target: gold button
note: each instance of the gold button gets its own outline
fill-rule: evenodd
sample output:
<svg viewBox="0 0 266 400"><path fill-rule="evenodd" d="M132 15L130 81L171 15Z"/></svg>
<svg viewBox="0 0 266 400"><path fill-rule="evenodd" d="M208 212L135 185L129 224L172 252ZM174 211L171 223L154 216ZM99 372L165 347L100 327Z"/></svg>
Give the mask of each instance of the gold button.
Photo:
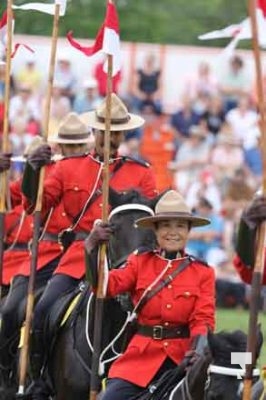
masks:
<svg viewBox="0 0 266 400"><path fill-rule="evenodd" d="M74 188L75 191L78 191L79 189L76 185Z"/></svg>
<svg viewBox="0 0 266 400"><path fill-rule="evenodd" d="M184 296L187 297L189 297L191 293L189 291L185 291L187 292L184 292Z"/></svg>
<svg viewBox="0 0 266 400"><path fill-rule="evenodd" d="M63 217L67 215L66 214L65 212L62 212L62 215Z"/></svg>
<svg viewBox="0 0 266 400"><path fill-rule="evenodd" d="M170 283L168 286L168 289L172 289L172 285Z"/></svg>
<svg viewBox="0 0 266 400"><path fill-rule="evenodd" d="M172 305L171 304L167 304L166 307L167 309L171 309L172 307Z"/></svg>
<svg viewBox="0 0 266 400"><path fill-rule="evenodd" d="M164 342L164 346L167 347L169 343L168 342Z"/></svg>
<svg viewBox="0 0 266 400"><path fill-rule="evenodd" d="M164 326L169 326L169 322L164 322Z"/></svg>
<svg viewBox="0 0 266 400"><path fill-rule="evenodd" d="M99 207L103 207L103 204L101 203L100 202Z"/></svg>

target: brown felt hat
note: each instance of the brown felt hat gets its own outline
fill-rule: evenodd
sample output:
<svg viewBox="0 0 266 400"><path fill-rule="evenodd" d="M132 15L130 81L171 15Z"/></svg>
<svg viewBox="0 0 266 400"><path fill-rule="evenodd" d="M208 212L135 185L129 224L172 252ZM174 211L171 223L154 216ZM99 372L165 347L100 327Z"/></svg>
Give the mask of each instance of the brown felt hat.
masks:
<svg viewBox="0 0 266 400"><path fill-rule="evenodd" d="M197 227L206 225L210 224L210 220L206 218L200 217L193 215L191 211L185 202L182 196L177 191L173 190L169 190L162 196L156 205L155 210L155 215L153 216L143 218L136 220L136 226L142 228L154 228L156 222L175 219L186 221L190 222L192 227Z"/></svg>
<svg viewBox="0 0 266 400"><path fill-rule="evenodd" d="M143 118L137 115L129 113L126 106L118 96L114 93L112 93L111 98L111 124L110 131L123 131L132 130L142 126L145 122ZM96 110L84 113L80 115L81 119L91 128L105 131L105 123L107 112L107 98L105 98L102 103L98 106Z"/></svg>
<svg viewBox="0 0 266 400"><path fill-rule="evenodd" d="M87 125L83 122L78 114L73 111L65 116L59 125L57 134L50 136L48 140L53 143L76 144L88 143L89 138L89 129Z"/></svg>

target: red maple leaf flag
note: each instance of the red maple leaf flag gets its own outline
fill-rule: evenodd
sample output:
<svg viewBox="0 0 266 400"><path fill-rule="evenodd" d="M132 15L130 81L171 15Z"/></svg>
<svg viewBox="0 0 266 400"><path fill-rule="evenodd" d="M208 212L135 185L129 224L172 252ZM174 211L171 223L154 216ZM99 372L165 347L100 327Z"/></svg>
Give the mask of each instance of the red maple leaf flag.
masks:
<svg viewBox="0 0 266 400"><path fill-rule="evenodd" d="M117 11L115 6L111 0L107 0L107 7L106 12L105 19L97 34L96 38L93 45L88 47L83 46L74 39L71 32L67 33L67 37L71 45L80 51L88 57L93 55L101 51L106 54L113 56L113 77L121 68L121 52L120 48L119 27L119 23ZM106 64L105 69L106 71Z"/></svg>

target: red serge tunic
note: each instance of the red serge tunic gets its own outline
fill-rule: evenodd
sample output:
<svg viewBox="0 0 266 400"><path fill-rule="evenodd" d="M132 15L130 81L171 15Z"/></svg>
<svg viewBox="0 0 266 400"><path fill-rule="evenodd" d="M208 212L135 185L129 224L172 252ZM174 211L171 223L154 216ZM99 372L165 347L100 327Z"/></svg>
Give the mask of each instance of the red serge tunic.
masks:
<svg viewBox="0 0 266 400"><path fill-rule="evenodd" d="M188 324L190 329L190 337L200 334L206 334L209 326L213 331L215 324L215 278L213 269L196 260L191 262L188 267L184 270L167 286L149 300L141 310L138 319L138 323L152 326L156 325L171 326L183 324ZM182 338L162 340L157 340L137 334L135 334L124 353L113 363L109 372L109 378L121 378L143 387L148 385L166 358L170 357L177 365L182 360L190 345L190 339ZM143 254L130 256L124 268L110 271L109 276L107 294L112 297L124 292L130 292L134 305L138 302L144 291L158 276L169 263L165 276L172 272L184 258L168 261L155 252L148 252Z"/></svg>
<svg viewBox="0 0 266 400"><path fill-rule="evenodd" d="M44 232L55 236L59 235L57 234L71 225L71 221L65 212L63 203L61 201L55 208L51 210L51 214L47 216L47 221L44 220ZM50 262L61 255L62 255L62 249L58 242L56 241L40 240L39 243L38 248L37 271L43 268ZM30 276L30 272L31 258L29 253L28 256L20 266L18 274L26 276ZM52 163L46 167L45 173L47 178L51 174L56 164Z"/></svg>
<svg viewBox="0 0 266 400"><path fill-rule="evenodd" d="M53 171L45 181L44 187L43 206L44 212L62 202L66 214L71 221L80 213L89 197L94 193L94 190L102 187L102 175L101 177L102 164L90 155L86 156L66 159L57 162ZM111 177L110 182L110 186L118 191L133 189L139 189L142 194L151 198L156 195L155 177L150 167L136 161L127 159L122 165ZM66 274L80 280L85 275L84 250L83 241L75 241L68 249L61 258L58 266L54 273ZM92 228L94 221L102 217L102 196L99 196L92 204L87 211L74 231L89 232ZM114 171L115 167L122 157L118 157L110 166L110 172ZM26 200L26 208L31 206Z"/></svg>
<svg viewBox="0 0 266 400"><path fill-rule="evenodd" d="M234 259L233 260L233 264L241 278L245 283L250 284L252 280L252 276L253 270L244 264L238 255L235 255ZM262 284L265 285L266 285L266 265L265 267L266 262L264 262L264 271Z"/></svg>
<svg viewBox="0 0 266 400"><path fill-rule="evenodd" d="M32 237L33 227L32 216L26 216L22 219L23 208L22 204L16 206L10 211L6 214L5 219L5 230L6 234L5 241L7 248L4 252L3 259L3 282L5 285L9 285L11 280L15 275L19 274L19 270L22 263L29 258L29 252L27 246ZM25 249L17 247L21 245L25 245Z"/></svg>
<svg viewBox="0 0 266 400"><path fill-rule="evenodd" d="M28 215L22 219L23 210L21 188L21 179L10 183L10 193L12 208L5 216L5 243L7 247L3 255L3 274L2 279L4 285L9 285L13 277L18 274L20 266L29 256L27 246L32 237L33 229L33 221L32 216ZM21 245L26 245L23 249Z"/></svg>
<svg viewBox="0 0 266 400"><path fill-rule="evenodd" d="M56 258L63 254L62 249L57 241L41 240L39 242L38 248L37 271L41 270L43 268L50 262ZM71 223L64 210L63 204L61 202L52 212L44 232L57 236L60 231L69 227ZM26 276L30 276L31 257L29 253L28 256L20 266L18 274Z"/></svg>

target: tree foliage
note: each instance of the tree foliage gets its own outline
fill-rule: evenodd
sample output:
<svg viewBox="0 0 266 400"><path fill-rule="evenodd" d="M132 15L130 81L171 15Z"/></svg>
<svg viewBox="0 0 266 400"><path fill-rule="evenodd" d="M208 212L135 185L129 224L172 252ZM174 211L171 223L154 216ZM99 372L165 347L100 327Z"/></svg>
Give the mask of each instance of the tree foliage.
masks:
<svg viewBox="0 0 266 400"><path fill-rule="evenodd" d="M233 23L238 23L247 16L246 1L218 0L122 0L116 0L120 21L121 35L122 41L173 44L196 45L202 44L197 39L198 35L212 30L219 29ZM75 37L93 38L104 18L106 0L68 0L67 15L60 22L60 35L64 36L69 30L73 30ZM16 11L16 33L39 35L51 35L51 16L36 12ZM221 41L206 41L203 45L224 45ZM25 0L15 0L14 4L19 5L25 3ZM47 0L43 3L51 3L52 0Z"/></svg>

